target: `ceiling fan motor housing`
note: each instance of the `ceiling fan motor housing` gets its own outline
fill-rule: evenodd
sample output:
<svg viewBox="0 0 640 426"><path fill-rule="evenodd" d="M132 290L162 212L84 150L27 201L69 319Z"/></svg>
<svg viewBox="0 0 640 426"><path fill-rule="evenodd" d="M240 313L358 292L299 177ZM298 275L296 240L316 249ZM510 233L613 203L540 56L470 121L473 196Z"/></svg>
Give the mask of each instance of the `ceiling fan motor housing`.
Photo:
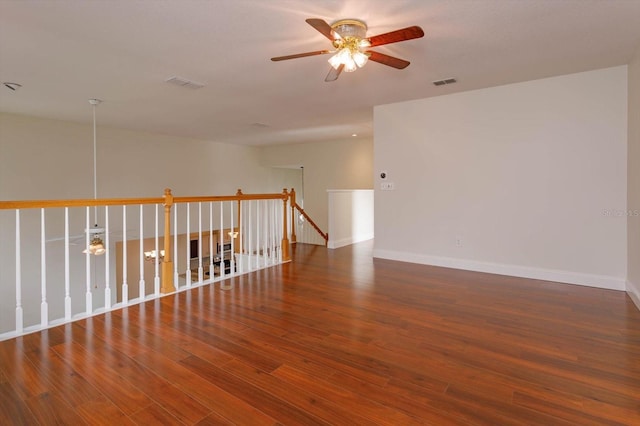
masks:
<svg viewBox="0 0 640 426"><path fill-rule="evenodd" d="M339 20L332 24L331 27L333 31L337 36L334 44L341 38L346 39L351 38L359 40L366 38L367 26L364 22L359 20L353 19L342 19L344 20Z"/></svg>

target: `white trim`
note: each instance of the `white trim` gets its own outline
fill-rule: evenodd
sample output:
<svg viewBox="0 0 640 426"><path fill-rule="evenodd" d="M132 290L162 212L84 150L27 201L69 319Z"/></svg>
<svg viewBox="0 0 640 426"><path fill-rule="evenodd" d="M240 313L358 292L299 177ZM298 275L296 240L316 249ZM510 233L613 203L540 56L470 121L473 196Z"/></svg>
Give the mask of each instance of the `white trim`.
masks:
<svg viewBox="0 0 640 426"><path fill-rule="evenodd" d="M375 190L373 189L326 189L327 193L341 193L346 192L350 193L357 192L372 192Z"/></svg>
<svg viewBox="0 0 640 426"><path fill-rule="evenodd" d="M436 266L518 277L550 281L623 291L629 287L625 284L625 279L610 276L587 274L576 272L529 267L525 266L494 263L454 258L442 257L395 251L373 249L373 257L415 263Z"/></svg>
<svg viewBox="0 0 640 426"><path fill-rule="evenodd" d="M640 310L640 286L636 285L635 285L630 281L626 281L626 289L627 293L638 309Z"/></svg>
<svg viewBox="0 0 640 426"><path fill-rule="evenodd" d="M373 239L374 237L373 233L370 234L362 235L345 238L337 240L332 240L330 238L326 246L330 249L335 249L349 245L369 240Z"/></svg>

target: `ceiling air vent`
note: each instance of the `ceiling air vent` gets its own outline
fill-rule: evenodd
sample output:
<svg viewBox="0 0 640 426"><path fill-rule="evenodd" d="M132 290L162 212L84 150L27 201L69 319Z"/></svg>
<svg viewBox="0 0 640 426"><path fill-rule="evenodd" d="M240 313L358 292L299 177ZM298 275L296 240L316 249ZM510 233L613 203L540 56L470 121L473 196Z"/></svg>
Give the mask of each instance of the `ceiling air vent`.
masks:
<svg viewBox="0 0 640 426"><path fill-rule="evenodd" d="M191 89L199 89L205 86L204 85L204 84L196 82L179 77L174 76L169 78L164 82Z"/></svg>
<svg viewBox="0 0 640 426"><path fill-rule="evenodd" d="M436 86L441 86L443 85L456 83L458 81L454 78L448 78L446 79L438 80L431 82Z"/></svg>

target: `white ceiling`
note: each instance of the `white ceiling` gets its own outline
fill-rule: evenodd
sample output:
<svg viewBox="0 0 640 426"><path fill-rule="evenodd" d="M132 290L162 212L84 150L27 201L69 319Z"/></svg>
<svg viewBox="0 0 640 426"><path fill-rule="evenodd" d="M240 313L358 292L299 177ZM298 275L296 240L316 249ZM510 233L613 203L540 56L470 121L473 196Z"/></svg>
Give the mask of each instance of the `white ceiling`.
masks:
<svg viewBox="0 0 640 426"><path fill-rule="evenodd" d="M373 106L618 65L627 64L640 44L640 0L201 0L18 1L0 0L0 81L21 83L24 87L14 92L0 86L0 111L86 123L92 120L89 98L104 99L97 112L100 125L216 141L254 145L338 139L357 133L359 138L372 136ZM413 25L422 26L425 38L382 46L375 50L412 61L406 70L398 70L372 62L354 73L343 73L337 82L325 83L328 55L272 63L270 57L331 48L329 41L304 21L312 16L331 22L343 18L360 18L368 24L370 36ZM175 75L205 84L203 89L192 90L166 84L165 80ZM431 81L451 77L458 78L458 84L434 87Z"/></svg>

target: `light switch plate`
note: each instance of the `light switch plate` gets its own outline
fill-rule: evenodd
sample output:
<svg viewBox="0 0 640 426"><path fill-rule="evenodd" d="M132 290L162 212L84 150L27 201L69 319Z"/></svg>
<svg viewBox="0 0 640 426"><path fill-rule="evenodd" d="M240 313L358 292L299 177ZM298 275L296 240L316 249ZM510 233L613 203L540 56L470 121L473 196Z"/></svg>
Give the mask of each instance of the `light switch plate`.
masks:
<svg viewBox="0 0 640 426"><path fill-rule="evenodd" d="M381 190L394 190L394 183L390 182L385 182L381 183Z"/></svg>

